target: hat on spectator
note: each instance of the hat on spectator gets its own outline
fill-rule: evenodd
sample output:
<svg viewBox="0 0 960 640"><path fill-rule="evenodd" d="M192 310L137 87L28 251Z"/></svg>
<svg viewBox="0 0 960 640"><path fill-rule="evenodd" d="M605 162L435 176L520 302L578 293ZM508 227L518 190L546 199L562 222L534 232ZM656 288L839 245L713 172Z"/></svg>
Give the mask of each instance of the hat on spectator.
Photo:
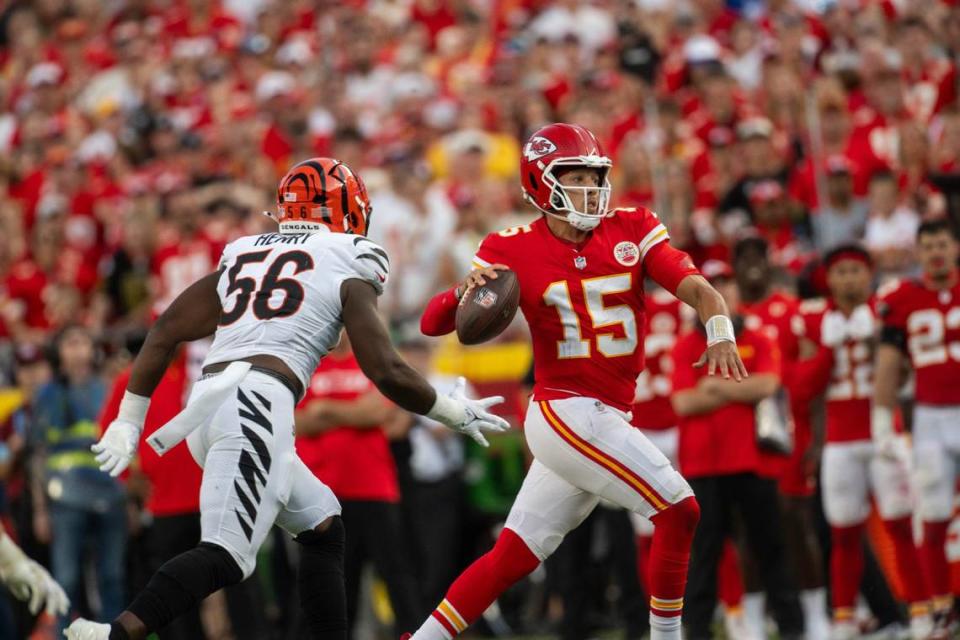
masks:
<svg viewBox="0 0 960 640"><path fill-rule="evenodd" d="M293 92L296 86L296 82L294 76L288 72L280 71L271 71L263 74L257 84L255 91L256 98L260 102L265 102L278 96L289 95Z"/></svg>
<svg viewBox="0 0 960 640"><path fill-rule="evenodd" d="M711 259L704 262L700 269L701 273L708 281L713 282L725 279L730 279L734 277L734 272L730 264L725 261L716 259Z"/></svg>
<svg viewBox="0 0 960 640"><path fill-rule="evenodd" d="M774 179L760 181L749 189L749 199L752 205L762 205L781 198L784 194L784 190L781 184Z"/></svg>
<svg viewBox="0 0 960 640"><path fill-rule="evenodd" d="M733 130L729 127L725 126L713 126L707 133L707 142L712 147L726 147L732 144L735 138Z"/></svg>
<svg viewBox="0 0 960 640"><path fill-rule="evenodd" d="M770 138L773 132L773 125L769 119L762 117L753 117L745 120L737 125L737 137L741 140L745 140L758 137L765 138Z"/></svg>
<svg viewBox="0 0 960 640"><path fill-rule="evenodd" d="M46 361L46 356L44 350L40 347L34 344L28 342L17 344L14 351L14 361L17 366L22 367Z"/></svg>
<svg viewBox="0 0 960 640"><path fill-rule="evenodd" d="M58 64L54 62L41 62L31 67L26 77L26 81L29 87L34 88L45 85L52 85L57 86L61 84L64 79L65 74L63 68Z"/></svg>
<svg viewBox="0 0 960 640"><path fill-rule="evenodd" d="M701 64L720 60L721 49L719 43L712 37L708 35L699 34L693 36L687 40L683 47L684 58L689 65Z"/></svg>
<svg viewBox="0 0 960 640"><path fill-rule="evenodd" d="M853 173L854 166L852 161L844 155L838 154L834 154L827 157L825 163L825 170L828 175L839 175L844 174L849 175Z"/></svg>

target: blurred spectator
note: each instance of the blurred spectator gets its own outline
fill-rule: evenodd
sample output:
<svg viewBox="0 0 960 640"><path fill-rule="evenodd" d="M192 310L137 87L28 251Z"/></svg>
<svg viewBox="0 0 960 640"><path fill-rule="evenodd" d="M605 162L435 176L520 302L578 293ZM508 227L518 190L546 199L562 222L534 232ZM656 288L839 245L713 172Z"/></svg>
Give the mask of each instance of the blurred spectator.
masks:
<svg viewBox="0 0 960 640"><path fill-rule="evenodd" d="M763 399L772 397L780 385L780 355L776 343L757 327L746 326L744 317L736 317L735 324L740 353L751 377L739 383L708 375L693 365L706 346L705 334L698 328L680 338L674 347L673 406L679 418L680 434L679 452L680 470L689 481L701 505L701 520L694 539L686 595L684 620L690 640L704 640L712 637L711 624L717 601L717 574L724 540L731 535L732 514L737 514L744 525L747 540L757 562L761 580L781 637L799 640L803 634L803 617L795 585L791 583L783 558L785 551L780 520L776 481L758 476L760 457L756 440L755 405ZM732 270L728 265L714 262L704 265L705 274L718 289L731 310L740 306Z"/></svg>
<svg viewBox="0 0 960 640"><path fill-rule="evenodd" d="M344 525L351 533L347 541L344 564L350 629L356 625L362 573L369 561L386 584L394 612L397 636L405 629L414 628L425 611L418 586L411 568L402 526L396 466L391 454L383 427L396 409L386 401L364 375L351 351L348 338L344 334L338 346L326 356L314 375L296 414L297 452L309 469L333 491L341 502Z"/></svg>
<svg viewBox="0 0 960 640"><path fill-rule="evenodd" d="M867 224L868 202L855 196L853 170L852 163L843 155L828 156L825 162L825 202L812 212L811 221L815 248L822 254L839 245L851 243L863 237Z"/></svg>
<svg viewBox="0 0 960 640"><path fill-rule="evenodd" d="M124 553L127 533L125 491L119 481L100 471L89 447L97 441L99 430L96 420L106 396L106 387L97 374L97 346L89 333L81 327L68 326L59 333L53 344L54 379L40 388L37 394L35 420L29 435L36 447L34 486L35 530L38 540L51 543L51 558L54 577L65 589L74 607L80 603L88 547L93 546L96 568L96 591L87 601L97 608L93 616L99 621L111 621L122 611L124 603ZM61 631L70 619L64 617L60 621Z"/></svg>
<svg viewBox="0 0 960 640"><path fill-rule="evenodd" d="M878 172L871 177L869 188L869 201L870 211L864 239L864 244L873 257L879 276L904 275L913 268L914 247L916 232L920 222L918 214L900 200L895 176L889 172Z"/></svg>

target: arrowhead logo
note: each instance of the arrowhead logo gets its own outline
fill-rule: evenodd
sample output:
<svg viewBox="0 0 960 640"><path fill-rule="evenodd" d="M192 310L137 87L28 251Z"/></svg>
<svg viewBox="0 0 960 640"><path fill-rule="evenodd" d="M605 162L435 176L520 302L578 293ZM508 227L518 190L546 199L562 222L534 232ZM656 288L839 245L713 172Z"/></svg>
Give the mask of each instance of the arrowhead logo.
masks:
<svg viewBox="0 0 960 640"><path fill-rule="evenodd" d="M553 142L546 138L541 136L535 136L527 142L524 148L524 156L528 161L532 161L552 153L557 150L557 146Z"/></svg>

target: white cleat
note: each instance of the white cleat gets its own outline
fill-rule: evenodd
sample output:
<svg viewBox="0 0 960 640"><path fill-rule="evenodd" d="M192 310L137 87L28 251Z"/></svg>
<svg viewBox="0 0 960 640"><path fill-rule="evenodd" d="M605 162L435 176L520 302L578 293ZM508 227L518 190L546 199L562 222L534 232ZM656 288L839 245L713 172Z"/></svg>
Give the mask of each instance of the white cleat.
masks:
<svg viewBox="0 0 960 640"><path fill-rule="evenodd" d="M859 626L856 622L851 620L851 621L834 622L831 629L830 640L856 640L860 638L860 631Z"/></svg>
<svg viewBox="0 0 960 640"><path fill-rule="evenodd" d="M96 623L80 618L78 618L63 632L67 640L109 640L111 626L108 624Z"/></svg>
<svg viewBox="0 0 960 640"><path fill-rule="evenodd" d="M727 610L724 614L724 626L727 638L741 640L760 640L759 636L751 629L746 620L742 610L732 611Z"/></svg>
<svg viewBox="0 0 960 640"><path fill-rule="evenodd" d="M933 617L929 615L919 615L911 618L910 623L910 634L909 636L911 640L928 640L933 634L935 629Z"/></svg>

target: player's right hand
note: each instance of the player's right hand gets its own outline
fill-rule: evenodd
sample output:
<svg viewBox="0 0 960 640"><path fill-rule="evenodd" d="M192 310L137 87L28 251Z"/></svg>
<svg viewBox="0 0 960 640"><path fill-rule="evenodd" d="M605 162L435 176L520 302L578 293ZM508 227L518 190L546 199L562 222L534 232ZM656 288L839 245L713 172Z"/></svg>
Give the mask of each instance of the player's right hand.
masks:
<svg viewBox="0 0 960 640"><path fill-rule="evenodd" d="M470 399L465 394L465 388L466 382L464 377L459 377L454 390L448 395L451 399L459 403L464 407L466 416L463 424L449 425L451 429L469 436L483 447L489 447L488 442L481 431L502 432L507 430L511 427L506 420L488 411L489 408L504 401L503 396L495 396L479 399Z"/></svg>
<svg viewBox="0 0 960 640"><path fill-rule="evenodd" d="M141 428L133 423L118 419L111 423L99 442L91 446L91 450L95 453L100 470L116 478L127 468L137 450L141 432Z"/></svg>
<svg viewBox="0 0 960 640"><path fill-rule="evenodd" d="M488 267L474 269L467 275L463 282L458 285L458 298L462 300L474 287L486 285L486 279L497 279L498 276L497 271L510 269L507 265L497 263L493 264Z"/></svg>

